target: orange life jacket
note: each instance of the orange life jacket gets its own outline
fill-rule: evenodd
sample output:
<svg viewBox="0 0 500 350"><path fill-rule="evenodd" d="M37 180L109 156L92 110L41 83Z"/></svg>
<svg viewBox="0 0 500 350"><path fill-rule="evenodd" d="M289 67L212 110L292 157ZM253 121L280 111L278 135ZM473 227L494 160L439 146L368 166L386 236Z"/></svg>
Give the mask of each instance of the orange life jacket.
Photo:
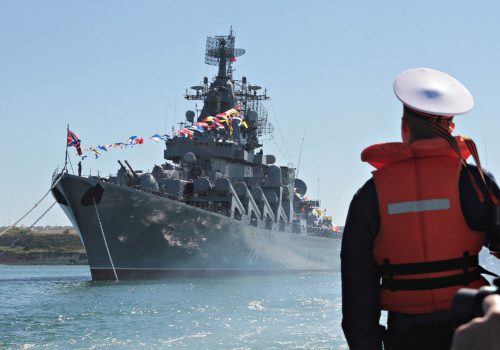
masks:
<svg viewBox="0 0 500 350"><path fill-rule="evenodd" d="M392 143L373 145L363 151L362 160L371 164L377 169L373 174L378 198L380 218L380 230L375 240L373 253L382 275L381 304L383 309L408 314L428 313L438 310L449 309L455 292L466 284L468 288L478 288L488 283L480 275L478 269L478 254L485 242L485 233L471 230L468 226L462 213L458 185L462 165L458 156L445 139L420 140L410 144ZM465 160L470 154L463 140L459 136L457 140Z"/></svg>

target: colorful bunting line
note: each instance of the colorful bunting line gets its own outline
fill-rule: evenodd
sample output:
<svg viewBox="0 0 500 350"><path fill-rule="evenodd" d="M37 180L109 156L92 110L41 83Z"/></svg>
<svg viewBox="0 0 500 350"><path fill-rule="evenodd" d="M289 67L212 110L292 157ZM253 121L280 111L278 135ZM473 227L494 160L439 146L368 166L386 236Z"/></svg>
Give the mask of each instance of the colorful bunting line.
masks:
<svg viewBox="0 0 500 350"><path fill-rule="evenodd" d="M144 144L145 140L143 137L139 137L135 135L129 137L126 142L117 142L115 143L98 145L96 148L92 146L84 148L81 147L81 139L73 132L68 130L67 141L67 147L75 147L78 155L85 159L87 156L83 154L87 152L91 153L95 156L95 160L101 156L101 151L108 152L109 149L121 149L138 145ZM155 142L165 141L169 139L170 135L153 134L149 139Z"/></svg>
<svg viewBox="0 0 500 350"><path fill-rule="evenodd" d="M248 129L248 125L244 119L240 105L228 110L215 116L208 116L202 120L188 127L177 130L172 136L165 134L155 134L146 139L158 143L162 141L166 141L171 138L182 137L192 139L195 134L202 134L213 129L218 133L227 133L233 138L235 128L243 127ZM68 130L67 139L67 147L75 147L78 154L83 159L87 157L83 153L88 152L92 153L96 159L100 156L102 151L106 152L110 149L116 148L121 149L131 147L138 145L144 144L145 139L136 135L130 136L126 142L119 142L108 144L101 144L96 147L81 148L81 139L73 132Z"/></svg>

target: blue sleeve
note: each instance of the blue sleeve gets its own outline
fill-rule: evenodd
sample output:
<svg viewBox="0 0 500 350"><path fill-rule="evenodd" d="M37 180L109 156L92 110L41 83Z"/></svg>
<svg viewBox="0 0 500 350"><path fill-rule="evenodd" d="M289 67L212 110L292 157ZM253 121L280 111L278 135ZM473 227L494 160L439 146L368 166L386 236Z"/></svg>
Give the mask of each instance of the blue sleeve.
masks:
<svg viewBox="0 0 500 350"><path fill-rule="evenodd" d="M374 237L378 234L380 223L377 198L374 181L370 179L355 195L350 205L343 236L341 253L342 293L342 310L343 314L342 327L347 341L351 350L361 349L366 350L381 350L384 328L378 324L381 315L380 298L380 273L373 256Z"/></svg>

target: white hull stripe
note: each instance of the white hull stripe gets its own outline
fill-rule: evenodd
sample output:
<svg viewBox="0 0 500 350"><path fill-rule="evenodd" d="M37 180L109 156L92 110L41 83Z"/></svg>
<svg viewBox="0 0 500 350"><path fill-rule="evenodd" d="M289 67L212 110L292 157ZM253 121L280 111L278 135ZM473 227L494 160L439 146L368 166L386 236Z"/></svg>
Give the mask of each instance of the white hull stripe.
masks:
<svg viewBox="0 0 500 350"><path fill-rule="evenodd" d="M450 199L429 199L431 200L410 201L406 202L392 203L388 204L388 214L391 215L409 213L428 211L446 210L450 209Z"/></svg>

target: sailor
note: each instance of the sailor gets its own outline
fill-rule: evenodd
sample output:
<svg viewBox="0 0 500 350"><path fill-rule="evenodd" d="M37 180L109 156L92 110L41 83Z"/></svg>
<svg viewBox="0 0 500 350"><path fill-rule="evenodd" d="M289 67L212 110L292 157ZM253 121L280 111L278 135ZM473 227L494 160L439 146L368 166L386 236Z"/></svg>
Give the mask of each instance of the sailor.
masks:
<svg viewBox="0 0 500 350"><path fill-rule="evenodd" d="M403 142L384 143L371 146L362 152L361 158L375 167L372 178L365 183L354 196L351 202L344 232L341 253L343 330L351 349L380 350L383 342L385 349L450 349L454 328L450 316L451 300L460 287L477 288L488 283L479 273L478 253L484 244L492 250L500 250L486 238L492 229L489 218L492 207L499 204L500 191L492 176L482 170L473 141L463 136L451 137L454 127L453 116L466 113L473 108L473 99L466 87L448 74L427 68L405 70L394 81L394 92L404 106L401 129ZM387 331L379 322L382 310L388 310ZM478 166L469 165L465 161L472 153Z"/></svg>

